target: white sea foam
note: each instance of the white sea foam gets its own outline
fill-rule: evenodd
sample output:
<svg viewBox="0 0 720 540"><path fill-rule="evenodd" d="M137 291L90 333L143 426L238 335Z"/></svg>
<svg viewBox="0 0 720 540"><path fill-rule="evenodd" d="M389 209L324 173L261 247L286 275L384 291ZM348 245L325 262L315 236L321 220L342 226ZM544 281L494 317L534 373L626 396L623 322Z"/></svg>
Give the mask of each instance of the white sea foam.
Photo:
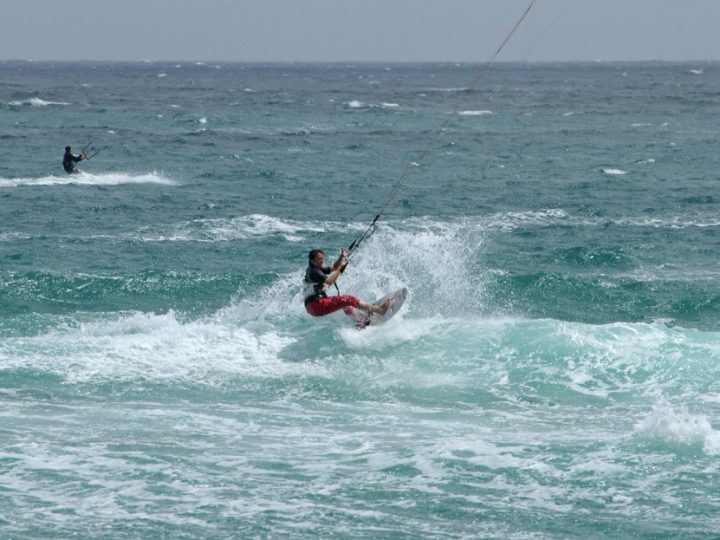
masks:
<svg viewBox="0 0 720 540"><path fill-rule="evenodd" d="M15 100L7 103L11 106L27 106L36 107L59 106L66 106L70 104L67 102L62 102L48 101L35 97L25 100Z"/></svg>
<svg viewBox="0 0 720 540"><path fill-rule="evenodd" d="M381 326L369 327L360 332L348 318L348 324L341 327L337 332L349 348L362 350L380 350L407 342L413 342L426 336L432 335L436 329L444 323L444 319L437 317L425 319L406 319L405 315L411 307L412 299L408 298L398 314L391 320ZM376 298L368 298L367 300L372 301Z"/></svg>
<svg viewBox="0 0 720 540"><path fill-rule="evenodd" d="M518 212L507 212L492 214L477 218L479 225L486 229L498 229L506 231L511 231L519 228L536 227L546 227L560 224L577 226L588 225L596 225L596 221L583 217L572 216L562 209L556 208L550 208L548 209L534 210Z"/></svg>
<svg viewBox="0 0 720 540"><path fill-rule="evenodd" d="M220 242L256 238L262 238L277 235L290 242L301 242L309 236L328 231L357 233L365 228L366 224L357 223L311 222L292 220L287 220L260 214L252 214L235 218L201 219L165 226L147 226L132 232L126 233L123 237L134 241L151 242L177 241L182 242L188 241L195 242Z"/></svg>
<svg viewBox="0 0 720 540"><path fill-rule="evenodd" d="M343 104L352 109L374 109L378 108L385 109L395 109L400 107L399 103L382 102L378 104L370 104L357 100L352 100ZM329 101L333 102L332 100Z"/></svg>
<svg viewBox="0 0 720 540"><path fill-rule="evenodd" d="M459 110L458 115L463 116L479 116L490 115L494 114L493 111L487 110L463 110L465 111L460 111Z"/></svg>
<svg viewBox="0 0 720 540"><path fill-rule="evenodd" d="M0 354L3 366L20 369L37 369L58 374L70 382L135 379L203 381L212 385L217 372L223 380L230 374L242 374L269 377L279 377L295 369L292 363L283 363L278 353L296 340L268 326L253 329L238 327L226 318L222 321L212 318L190 322L181 322L173 312L165 314L141 313L117 314L83 323L78 326L55 330L40 336L8 339ZM299 369L313 371L317 369L306 366Z"/></svg>
<svg viewBox="0 0 720 540"><path fill-rule="evenodd" d="M251 214L234 218L202 219L179 224L171 229L160 231L143 231L143 235L146 240L166 240L221 241L268 236L279 234L289 241L298 242L305 240L308 235L325 232L354 234L365 229L368 224L361 222L307 221L286 219L260 214ZM552 226L557 224L580 226L596 226L606 223L607 219L601 220L580 216L572 216L562 209L550 208L546 209L520 212L507 212L475 217L468 217L459 222L454 223L438 220L432 217L420 217L407 219L399 223L389 220L382 223L379 228L391 237L414 238L414 242L441 242L454 235L477 235L489 230L497 230L511 231L519 228Z"/></svg>
<svg viewBox="0 0 720 540"><path fill-rule="evenodd" d="M720 218L713 215L698 215L694 216L688 215L669 215L671 216L657 217L653 218L647 217L636 217L622 218L615 220L616 224L642 227L675 229L696 228L707 228L720 226Z"/></svg>
<svg viewBox="0 0 720 540"><path fill-rule="evenodd" d="M625 175L628 173L627 172L621 169L613 168L603 168L602 171L604 174L613 176L614 175L616 176L621 175Z"/></svg>
<svg viewBox="0 0 720 540"><path fill-rule="evenodd" d="M706 416L701 414L692 414L681 408L677 410L664 401L653 407L652 411L636 425L636 431L641 435L661 440L667 443L679 445L702 445L703 451L710 455L716 455L720 453L720 431L715 430Z"/></svg>
<svg viewBox="0 0 720 540"><path fill-rule="evenodd" d="M38 370L55 376L73 392L72 384L111 385L114 407L97 409L98 399L64 403L55 419L41 407L32 407L35 435L16 436L2 457L17 459L10 473L11 497L32 490L38 500L78 508L72 516L114 511L113 491L132 492L139 506L160 497L169 515L157 514L154 521L172 520L173 511L201 500L215 511L243 498L227 495L241 492L248 502L231 507L236 514L282 508L272 502L307 481L284 473L300 474L325 494L343 493L359 480L379 488L392 481L403 489L502 509L509 504L571 512L570 496L607 498L606 505L625 503L600 481L629 483L622 493L635 493L638 458L626 449L628 432L636 422L635 435L675 447L701 447L708 455L718 454L718 435L703 416L658 412L658 422L637 413L654 387L697 367L691 362L676 368L672 347L683 348L694 334L660 325L624 324L602 326L547 320L486 320L479 316L417 316L416 296L408 298L408 309L384 326L360 332L348 326L342 315L310 320L295 295L303 267L243 301L235 301L215 315L188 321L173 313L85 314L86 320L38 336L6 337L0 350L0 364L10 370ZM348 276L348 289L378 283L372 260L383 255L382 241L366 246L366 255ZM91 480L64 491L19 471L66 471ZM394 247L400 267L425 260L425 252L438 246L424 237L402 250L399 241ZM233 391L196 400L164 400L165 393L186 385ZM133 388L161 387L151 400L123 399L122 382ZM37 428L40 413L57 427L56 441L76 433L67 448L46 443L54 428ZM206 476L206 465L225 474L210 490L199 480ZM438 252L443 262L459 247L450 236L450 250ZM476 487L459 494L452 487L459 480ZM249 387L261 398L246 400L240 392ZM169 459L174 448L182 449L184 460ZM170 493L157 494L158 484ZM177 478L184 481L172 492Z"/></svg>
<svg viewBox="0 0 720 540"><path fill-rule="evenodd" d="M260 238L275 235L280 235L289 241L295 242L302 241L307 233L317 233L326 231L325 225L315 223L291 220L285 220L261 214L253 214L229 219L202 219L179 224L170 230L144 230L139 232L144 241L191 241L206 242L227 241L250 238Z"/></svg>
<svg viewBox="0 0 720 540"><path fill-rule="evenodd" d="M50 176L34 178L0 178L0 188L18 187L25 186L44 186L67 185L96 186L110 186L126 184L151 184L176 185L176 182L159 173L149 173L137 175L133 175L125 173L111 173L93 174L82 172L77 174L60 176Z"/></svg>
<svg viewBox="0 0 720 540"><path fill-rule="evenodd" d="M471 89L468 87L447 87L445 88L432 88L428 89L428 91L435 92L452 93L461 92L465 92Z"/></svg>
<svg viewBox="0 0 720 540"><path fill-rule="evenodd" d="M19 240L23 240L31 238L31 236L25 233L13 232L6 231L4 232L0 232L0 242L11 242Z"/></svg>
<svg viewBox="0 0 720 540"><path fill-rule="evenodd" d="M353 272L344 277L345 286L358 293L361 298L377 299L390 291L404 286L425 299L422 306L418 306L422 314L428 316L477 310L482 303L484 290L481 278L472 269L472 262L484 249L483 230L473 223L457 225L444 223L414 221L409 228L405 223L401 228L391 224L378 229L364 244L359 256L353 259ZM448 302L448 298L463 298L462 305Z"/></svg>

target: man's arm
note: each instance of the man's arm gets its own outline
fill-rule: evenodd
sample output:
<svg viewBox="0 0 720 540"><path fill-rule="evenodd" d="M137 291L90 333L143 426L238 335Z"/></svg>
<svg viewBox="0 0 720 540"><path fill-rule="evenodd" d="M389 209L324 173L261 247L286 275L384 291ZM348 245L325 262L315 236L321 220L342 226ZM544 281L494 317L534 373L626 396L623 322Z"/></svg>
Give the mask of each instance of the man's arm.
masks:
<svg viewBox="0 0 720 540"><path fill-rule="evenodd" d="M340 268L344 265L346 257L345 249L341 249L341 252L338 258L333 264L331 267L331 270L334 271Z"/></svg>
<svg viewBox="0 0 720 540"><path fill-rule="evenodd" d="M334 265L329 269L331 270L326 276L324 282L325 284L330 285L334 284L340 276L342 270L342 266L335 268L336 264L332 264Z"/></svg>
<svg viewBox="0 0 720 540"><path fill-rule="evenodd" d="M335 283L344 269L347 263L346 258L346 253L343 248L340 255L333 265L329 269L330 271L325 279L324 284L331 285Z"/></svg>

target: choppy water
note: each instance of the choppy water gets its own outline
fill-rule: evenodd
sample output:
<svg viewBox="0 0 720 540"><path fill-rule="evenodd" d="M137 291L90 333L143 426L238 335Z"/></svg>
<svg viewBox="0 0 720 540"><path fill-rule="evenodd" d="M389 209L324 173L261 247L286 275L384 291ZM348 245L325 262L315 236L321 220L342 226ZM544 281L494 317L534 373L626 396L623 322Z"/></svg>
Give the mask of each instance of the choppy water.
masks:
<svg viewBox="0 0 720 540"><path fill-rule="evenodd" d="M0 531L5 538L434 537L438 538L713 537L720 531L720 384L719 160L720 64L494 65L475 90L467 89L479 66L421 65L48 64L0 62L0 134L6 156L0 165ZM366 227L401 174L460 99L463 106L426 161L411 175L377 231L363 246L340 282L342 291L370 300L403 285L411 291L404 310L388 324L359 333L341 314L314 320L304 313L298 290L309 248L325 247L331 257ZM66 176L60 165L64 145L90 143L103 150L76 176Z"/></svg>

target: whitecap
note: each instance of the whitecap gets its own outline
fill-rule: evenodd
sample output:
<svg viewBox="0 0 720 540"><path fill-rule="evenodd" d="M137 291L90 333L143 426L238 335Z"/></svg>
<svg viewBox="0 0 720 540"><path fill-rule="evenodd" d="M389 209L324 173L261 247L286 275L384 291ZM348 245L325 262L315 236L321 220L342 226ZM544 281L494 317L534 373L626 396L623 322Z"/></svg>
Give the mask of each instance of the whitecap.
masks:
<svg viewBox="0 0 720 540"><path fill-rule="evenodd" d="M583 225L590 224L584 219L572 218L565 210L557 208L544 209L516 212L508 212L492 214L482 218L481 223L484 227L492 229L498 229L509 231L519 228L532 227L544 227L556 225L561 223L566 224Z"/></svg>
<svg viewBox="0 0 720 540"><path fill-rule="evenodd" d="M204 381L211 386L216 379L232 374L262 375L269 377L281 377L289 371L317 371L316 367L283 362L278 355L283 349L294 342L294 338L282 335L272 328L252 329L236 327L229 319L223 320L213 317L192 322L183 322L171 311L165 314L135 312L131 313L100 315L75 327L59 328L43 335L9 339L0 355L4 366L40 369L56 374L71 382L142 379L147 380L171 380Z"/></svg>
<svg viewBox="0 0 720 540"><path fill-rule="evenodd" d="M467 87L449 87L447 88L431 88L430 91L445 92L450 93L461 92L465 92L471 89Z"/></svg>
<svg viewBox="0 0 720 540"><path fill-rule="evenodd" d="M31 238L31 236L24 233L14 232L0 232L0 242L9 242L21 240L26 240Z"/></svg>
<svg viewBox="0 0 720 540"><path fill-rule="evenodd" d="M92 174L82 172L77 174L61 176L56 176L52 175L43 177L33 178L0 178L0 188L5 188L27 186L83 185L88 186L109 186L125 184L152 184L175 185L175 181L155 172L137 175L133 175L125 173L114 173Z"/></svg>
<svg viewBox="0 0 720 540"><path fill-rule="evenodd" d="M17 100L9 102L8 105L13 106L29 106L36 107L59 106L66 106L70 104L67 102L62 102L48 101L35 97L29 99L21 101Z"/></svg>
<svg viewBox="0 0 720 540"><path fill-rule="evenodd" d="M361 108L365 106L364 103L361 102L356 100L352 100L352 101L346 103L347 106L351 108Z"/></svg>
<svg viewBox="0 0 720 540"><path fill-rule="evenodd" d="M650 217L624 218L615 220L616 224L642 227L680 229L696 227L701 228L717 227L720 226L720 219L714 216L665 216L667 217L648 218Z"/></svg>
<svg viewBox="0 0 720 540"><path fill-rule="evenodd" d="M253 214L230 219L202 219L180 224L172 230L154 232L142 231L143 241L185 241L208 242L224 241L280 235L290 242L298 242L304 240L303 234L309 232L318 233L326 231L326 227L309 222L282 219L260 214Z"/></svg>
<svg viewBox="0 0 720 540"><path fill-rule="evenodd" d="M463 116L477 116L490 115L494 114L492 111L488 110L463 110L465 111L460 111L459 110L458 115Z"/></svg>
<svg viewBox="0 0 720 540"><path fill-rule="evenodd" d="M639 434L660 440L670 444L687 445L701 444L705 453L712 455L720 454L720 432L713 429L711 424L705 415L692 414L682 409L676 411L667 403L661 403L656 405L650 413L636 425L635 429Z"/></svg>
<svg viewBox="0 0 720 540"><path fill-rule="evenodd" d="M441 317L422 319L403 320L409 306L403 306L394 318L381 326L369 327L363 330L358 330L351 319L347 319L349 323L338 330L339 335L349 348L363 350L380 350L407 342L414 342L424 337L433 335L435 331L448 321Z"/></svg>
<svg viewBox="0 0 720 540"><path fill-rule="evenodd" d="M603 167L602 172L607 175L623 175L627 174L627 172L623 170L615 168L604 168Z"/></svg>

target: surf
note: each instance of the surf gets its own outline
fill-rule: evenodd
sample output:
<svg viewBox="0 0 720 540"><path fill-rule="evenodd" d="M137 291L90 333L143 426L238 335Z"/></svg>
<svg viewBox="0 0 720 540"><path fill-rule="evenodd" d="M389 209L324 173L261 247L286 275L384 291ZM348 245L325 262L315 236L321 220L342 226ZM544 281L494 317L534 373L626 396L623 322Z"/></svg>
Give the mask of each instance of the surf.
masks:
<svg viewBox="0 0 720 540"><path fill-rule="evenodd" d="M116 186L130 184L140 185L145 184L155 184L171 186L178 185L178 182L160 173L155 172L140 174L132 174L120 172L115 173L111 172L94 174L85 172L80 172L75 174L58 176L54 175L35 177L5 178L0 178L0 188L9 188L31 186L66 186L70 185L83 186Z"/></svg>

